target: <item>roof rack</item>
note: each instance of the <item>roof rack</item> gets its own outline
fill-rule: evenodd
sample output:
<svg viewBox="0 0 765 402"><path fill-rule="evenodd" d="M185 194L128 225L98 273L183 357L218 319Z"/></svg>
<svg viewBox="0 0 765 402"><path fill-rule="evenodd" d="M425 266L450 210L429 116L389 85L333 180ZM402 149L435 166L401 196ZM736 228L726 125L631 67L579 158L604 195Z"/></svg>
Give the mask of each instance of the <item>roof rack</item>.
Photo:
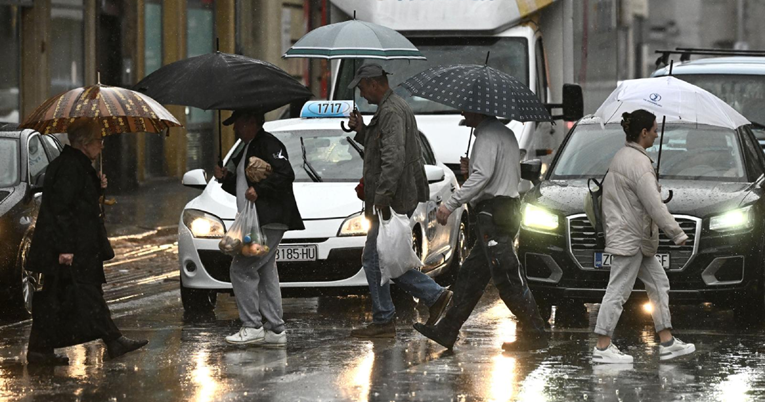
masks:
<svg viewBox="0 0 765 402"><path fill-rule="evenodd" d="M655 53L660 54L655 63L657 68L669 65L669 57L674 54L680 55L680 61L682 62L689 61L692 55L721 56L738 56L761 57L765 57L765 50L742 50L726 49L704 48L691 48L679 47L674 50L656 50Z"/></svg>

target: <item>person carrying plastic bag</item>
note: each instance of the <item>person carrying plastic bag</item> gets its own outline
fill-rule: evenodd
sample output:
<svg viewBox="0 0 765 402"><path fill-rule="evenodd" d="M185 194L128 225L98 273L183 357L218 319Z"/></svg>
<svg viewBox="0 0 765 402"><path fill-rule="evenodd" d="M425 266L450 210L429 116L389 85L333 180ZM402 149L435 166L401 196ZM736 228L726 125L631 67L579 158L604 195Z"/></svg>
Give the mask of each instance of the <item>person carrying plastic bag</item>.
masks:
<svg viewBox="0 0 765 402"><path fill-rule="evenodd" d="M236 196L238 217L221 243L221 250L234 255L230 270L231 280L242 325L238 333L226 337L226 341L233 344L261 344L272 347L284 347L287 342L276 262L276 252L285 230L303 230L304 226L293 193L294 174L286 148L281 141L263 129L264 113L237 110L222 124L227 125L234 124L235 135L241 140L239 149L235 150L226 167L215 167L215 176L225 191Z"/></svg>

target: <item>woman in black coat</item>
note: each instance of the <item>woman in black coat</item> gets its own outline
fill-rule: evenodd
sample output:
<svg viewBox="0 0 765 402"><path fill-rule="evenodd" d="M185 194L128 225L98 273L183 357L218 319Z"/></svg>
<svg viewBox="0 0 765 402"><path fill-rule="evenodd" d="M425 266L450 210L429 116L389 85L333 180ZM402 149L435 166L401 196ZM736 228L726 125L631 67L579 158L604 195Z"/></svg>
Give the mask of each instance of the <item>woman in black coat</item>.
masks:
<svg viewBox="0 0 765 402"><path fill-rule="evenodd" d="M70 146L66 146L59 157L50 163L45 172L43 197L30 250L28 270L43 273L42 290L34 294L32 315L33 321L27 356L30 364L68 365L68 357L54 354L54 348L66 347L98 339L105 341L109 356L113 358L146 345L146 340L134 340L124 337L113 322L101 288L105 281L103 262L115 256L107 236L99 199L107 185L106 177L98 174L92 164L103 149L100 124L85 119L71 124L68 130Z"/></svg>

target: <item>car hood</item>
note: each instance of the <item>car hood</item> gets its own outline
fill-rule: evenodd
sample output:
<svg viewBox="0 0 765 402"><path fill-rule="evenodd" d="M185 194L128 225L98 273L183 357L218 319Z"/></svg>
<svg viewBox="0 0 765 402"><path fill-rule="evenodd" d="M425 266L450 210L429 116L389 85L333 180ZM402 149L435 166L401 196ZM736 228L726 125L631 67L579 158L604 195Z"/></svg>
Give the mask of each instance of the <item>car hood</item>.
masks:
<svg viewBox="0 0 765 402"><path fill-rule="evenodd" d="M323 219L344 218L362 210L363 203L357 197L354 189L357 183L311 183L295 182L293 188L297 204L303 219ZM234 220L237 212L235 197L224 191L216 180L211 180L201 195L194 199L186 205L186 209L197 209L213 214L224 220Z"/></svg>
<svg viewBox="0 0 765 402"><path fill-rule="evenodd" d="M702 218L733 209L741 205L745 198L752 195L752 188L751 183L734 182L715 182L675 180L661 180L662 192L662 197L666 198L670 189L673 193L673 197L667 205L671 213L681 215L688 215ZM548 180L535 187L525 196L524 201L549 209L565 216L584 213L584 198L587 193L587 181L582 179L575 180Z"/></svg>

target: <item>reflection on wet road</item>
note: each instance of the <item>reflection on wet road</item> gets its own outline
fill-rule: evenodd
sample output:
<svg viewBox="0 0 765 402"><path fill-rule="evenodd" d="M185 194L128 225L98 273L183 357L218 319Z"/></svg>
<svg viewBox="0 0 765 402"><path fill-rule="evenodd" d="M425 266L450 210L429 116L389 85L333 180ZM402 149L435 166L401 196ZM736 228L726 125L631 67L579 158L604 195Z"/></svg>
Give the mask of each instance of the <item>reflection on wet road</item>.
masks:
<svg viewBox="0 0 765 402"><path fill-rule="evenodd" d="M425 340L411 329L411 322L427 318L427 309L401 303L397 325L398 339L369 341L347 338L351 328L369 317L368 301L362 297L285 299L284 307L290 341L286 350L230 346L222 338L239 329L234 299L221 294L216 312L206 316L184 316L176 289L112 305L116 320L127 336L151 339L147 349L109 361L101 343L97 342L63 350L71 360L70 366L52 369L26 366L24 357L28 325L0 326L0 400L45 401L68 400L117 401L337 401L395 400L448 401L573 401L656 401L675 400L698 401L753 401L765 398L765 361L759 350L765 337L760 330L744 331L736 328L732 313L709 308L687 307L673 309L678 337L697 344L698 354L670 364L659 364L656 341L648 315L623 318L615 338L618 345L637 359L633 365L590 365L588 356L596 340L591 334L598 306L591 306L580 327L564 328L553 325L551 347L539 353L502 353L500 343L514 339L517 323L491 289L465 327L453 353Z"/></svg>

